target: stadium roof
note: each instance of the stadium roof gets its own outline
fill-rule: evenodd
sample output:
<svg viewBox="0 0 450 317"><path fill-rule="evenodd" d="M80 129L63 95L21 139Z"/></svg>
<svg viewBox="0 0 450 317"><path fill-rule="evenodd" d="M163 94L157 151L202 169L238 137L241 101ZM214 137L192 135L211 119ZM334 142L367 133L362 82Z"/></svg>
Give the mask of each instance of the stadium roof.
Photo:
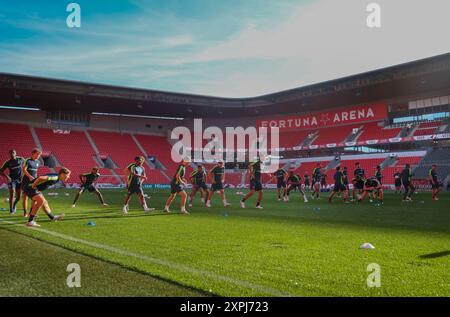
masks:
<svg viewBox="0 0 450 317"><path fill-rule="evenodd" d="M450 53L342 78L267 95L247 98L225 98L168 92L46 78L4 73L0 73L0 105L14 107L31 107L50 111L63 110L67 111L96 112L146 116L175 117L179 118L200 117L269 116L292 113L301 113L357 104L395 99L437 91L450 91Z"/></svg>

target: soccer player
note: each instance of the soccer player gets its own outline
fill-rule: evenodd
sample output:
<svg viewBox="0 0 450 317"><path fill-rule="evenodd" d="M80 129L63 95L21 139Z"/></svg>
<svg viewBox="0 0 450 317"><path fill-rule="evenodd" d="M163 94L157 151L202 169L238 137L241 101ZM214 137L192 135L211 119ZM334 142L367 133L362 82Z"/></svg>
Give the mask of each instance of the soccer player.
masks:
<svg viewBox="0 0 450 317"><path fill-rule="evenodd" d="M287 193L286 188L286 181L287 173L285 169L283 168L279 168L278 170L273 173L271 181L274 178L276 178L277 182L277 187L278 201L281 201L281 192L283 189L283 199L285 199Z"/></svg>
<svg viewBox="0 0 450 317"><path fill-rule="evenodd" d="M345 165L345 167L343 167L343 172L342 170L343 176L344 184L347 190L347 195L349 191L349 182L348 173L348 169Z"/></svg>
<svg viewBox="0 0 450 317"><path fill-rule="evenodd" d="M341 166L336 166L336 171L334 175L334 180L335 182L333 190L328 200L331 203L334 196L338 193L344 193L344 203L347 203L348 194L348 190L346 185L345 184L345 178L346 178L344 174L341 170Z"/></svg>
<svg viewBox="0 0 450 317"><path fill-rule="evenodd" d="M355 167L354 174L353 172L354 178L352 179L353 187L353 200L356 200L356 193L361 194L364 190L365 173L364 169L362 169L359 162L355 162Z"/></svg>
<svg viewBox="0 0 450 317"><path fill-rule="evenodd" d="M377 165L376 168L375 176L380 183L382 184L382 180L384 176L382 174L382 170L380 165Z"/></svg>
<svg viewBox="0 0 450 317"><path fill-rule="evenodd" d="M374 191L376 191L380 204L383 204L383 192L381 183L380 183L376 177L372 177L370 178L365 180L364 185L364 190L363 194L358 196L358 202L361 202L366 196L370 197L370 193Z"/></svg>
<svg viewBox="0 0 450 317"><path fill-rule="evenodd" d="M214 193L218 192L222 200L224 207L227 207L232 205L227 202L225 195L224 189L225 175L225 168L224 161L220 160L217 165L216 165L210 170L208 174L210 178L212 183L211 190L208 197L206 205L208 208L211 207L211 200Z"/></svg>
<svg viewBox="0 0 450 317"><path fill-rule="evenodd" d="M143 208L145 213L147 213L154 210L154 208L149 208L147 205L142 186L143 182L147 179L145 169L143 166L145 159L141 156L136 156L134 162L127 166L124 172L127 178L127 187L128 191L124 202L123 211L124 214L128 214L129 208L129 202L132 194L137 194L139 201Z"/></svg>
<svg viewBox="0 0 450 317"><path fill-rule="evenodd" d="M98 189L94 184L100 176L98 167L93 167L90 173L80 174L79 177L80 180L82 185L77 193L73 202L72 208L76 208L76 203L81 195L82 194L83 194L85 190L88 190L90 193L95 192L103 206L109 206L105 202L102 195Z"/></svg>
<svg viewBox="0 0 450 317"><path fill-rule="evenodd" d="M396 169L394 175L395 189L395 193L397 194L401 192L402 182L401 177L401 173L397 170Z"/></svg>
<svg viewBox="0 0 450 317"><path fill-rule="evenodd" d="M312 197L314 200L315 196L318 200L320 197L320 185L322 177L321 178L322 168L321 163L317 163L317 166L313 171L312 177L313 181L313 192Z"/></svg>
<svg viewBox="0 0 450 317"><path fill-rule="evenodd" d="M196 170L195 170L191 173L190 178L192 184L192 188L190 196L189 205L189 207L192 207L193 199L198 191L200 192L201 200L202 203L206 203L205 202L209 194L209 192L206 184L207 178L207 173L203 166L202 164L198 165Z"/></svg>
<svg viewBox="0 0 450 317"><path fill-rule="evenodd" d="M60 181L65 182L70 178L71 171L65 168L61 168L58 174L50 174L36 178L34 181L28 183L24 188L25 193L33 202L27 225L29 227L40 227L40 225L36 223L36 216L41 206L47 215L51 221L55 222L63 219L65 214L54 216L47 201L41 192L54 185Z"/></svg>
<svg viewBox="0 0 450 317"><path fill-rule="evenodd" d="M442 185L439 180L438 178L437 169L437 165L433 163L432 167L429 172L429 180L432 187L432 200L436 201L439 200L438 195L441 190Z"/></svg>
<svg viewBox="0 0 450 317"><path fill-rule="evenodd" d="M411 170L411 168L410 164L406 164L405 167L401 173L401 177L403 188L404 186L404 191L403 202L411 202L412 200L411 196L412 196L415 190L415 188L411 181L412 176L414 176Z"/></svg>
<svg viewBox="0 0 450 317"><path fill-rule="evenodd" d="M16 211L16 204L20 201L22 189L21 190L22 175L22 166L25 160L17 155L15 150L9 150L10 159L4 162L4 163L0 169L0 175L6 178L7 180L9 192L9 200L10 214L14 214ZM6 169L8 169L8 174L4 174ZM26 206L25 208L25 215L26 213Z"/></svg>
<svg viewBox="0 0 450 317"><path fill-rule="evenodd" d="M291 191L298 189L299 193L303 196L304 202L307 203L308 201L306 195L302 189L301 177L298 175L293 172L295 171L290 171L287 180L287 185L288 185L286 198L285 201L289 201L289 196Z"/></svg>
<svg viewBox="0 0 450 317"><path fill-rule="evenodd" d="M248 171L250 178L250 190L248 194L243 197L240 203L241 208L245 208L245 202L256 192L258 193L258 197L256 205L256 209L263 209L261 203L263 195L262 191L261 174L261 165L262 163L260 157L253 162L248 165Z"/></svg>
<svg viewBox="0 0 450 317"><path fill-rule="evenodd" d="M186 168L191 162L190 158L185 157L181 163L178 167L174 176L171 182L171 194L166 202L165 206L163 210L165 212L170 213L170 206L177 194L181 199L181 214L189 214L185 207L187 198L187 194L183 188L187 183L185 176Z"/></svg>
<svg viewBox="0 0 450 317"><path fill-rule="evenodd" d="M311 186L310 177L308 172L306 170L305 173L303 177L304 179L305 190L308 190L309 191Z"/></svg>
<svg viewBox="0 0 450 317"><path fill-rule="evenodd" d="M25 194L25 188L31 183L38 177L38 170L40 166L40 158L43 152L39 149L35 148L32 151L30 158L26 159L23 164L22 169L22 173L23 175L21 187ZM28 218L27 207L27 195L24 195L23 200L24 216Z"/></svg>
<svg viewBox="0 0 450 317"><path fill-rule="evenodd" d="M321 183L320 181L321 188L326 189L327 187L327 173L326 175L325 170L323 170L321 176Z"/></svg>

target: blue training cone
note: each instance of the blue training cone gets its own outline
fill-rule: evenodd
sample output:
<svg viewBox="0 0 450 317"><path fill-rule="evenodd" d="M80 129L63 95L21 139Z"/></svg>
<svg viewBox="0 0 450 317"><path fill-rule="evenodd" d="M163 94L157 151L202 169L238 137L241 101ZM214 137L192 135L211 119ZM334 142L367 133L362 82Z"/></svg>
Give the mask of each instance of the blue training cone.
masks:
<svg viewBox="0 0 450 317"><path fill-rule="evenodd" d="M87 226L95 226L97 225L93 222L91 221L87 223Z"/></svg>

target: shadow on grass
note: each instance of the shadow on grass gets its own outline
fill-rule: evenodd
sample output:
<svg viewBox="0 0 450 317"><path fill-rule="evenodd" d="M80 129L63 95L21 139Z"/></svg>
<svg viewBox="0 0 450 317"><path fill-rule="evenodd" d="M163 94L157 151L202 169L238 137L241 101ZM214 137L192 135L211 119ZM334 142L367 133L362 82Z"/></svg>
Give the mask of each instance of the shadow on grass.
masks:
<svg viewBox="0 0 450 317"><path fill-rule="evenodd" d="M450 250L446 250L446 251L439 252L427 254L419 256L420 259L431 259L443 257L448 256L450 255Z"/></svg>

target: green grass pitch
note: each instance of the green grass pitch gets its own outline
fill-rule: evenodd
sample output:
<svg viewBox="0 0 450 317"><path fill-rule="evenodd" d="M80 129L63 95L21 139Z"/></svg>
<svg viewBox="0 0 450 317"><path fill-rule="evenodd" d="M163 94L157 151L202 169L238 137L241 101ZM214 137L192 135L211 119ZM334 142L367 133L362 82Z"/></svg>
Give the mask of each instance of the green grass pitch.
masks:
<svg viewBox="0 0 450 317"><path fill-rule="evenodd" d="M229 208L223 208L217 195L213 200L213 207L208 209L201 206L197 197L190 215L178 215L179 199L175 200L172 214L163 214L161 210L168 195L166 190L146 190L151 197L149 205L159 210L145 216L133 196L129 215L123 216L121 210L125 190L103 190L104 196L110 207L101 207L95 195L84 194L75 209L70 208L75 191L62 189L57 197L47 197L55 214L65 212L66 220L58 223L50 223L41 211L38 221L42 226L39 230L24 227L25 220L20 215L10 216L7 211L0 211L0 249L2 256L0 294L17 296L58 295L70 296L97 295L200 296L204 295L237 296L450 296L450 194L442 193L439 202L432 202L429 192L416 194L412 203L402 203L400 196L392 193L386 195L384 207L367 202L345 205L337 199L332 205L324 198L304 203L294 192L289 203L277 202L275 191L264 191L263 210L254 209L255 197L250 199L245 210L239 208L239 198L235 190L227 190L228 199L233 205ZM65 287L66 267L68 263L80 263L82 275L82 287L75 289ZM373 262L380 266L381 287L367 287L368 267ZM368 241L376 247L372 250L363 250L358 247ZM7 208L5 199L7 192L2 190L0 207ZM91 220L96 226L87 226Z"/></svg>

